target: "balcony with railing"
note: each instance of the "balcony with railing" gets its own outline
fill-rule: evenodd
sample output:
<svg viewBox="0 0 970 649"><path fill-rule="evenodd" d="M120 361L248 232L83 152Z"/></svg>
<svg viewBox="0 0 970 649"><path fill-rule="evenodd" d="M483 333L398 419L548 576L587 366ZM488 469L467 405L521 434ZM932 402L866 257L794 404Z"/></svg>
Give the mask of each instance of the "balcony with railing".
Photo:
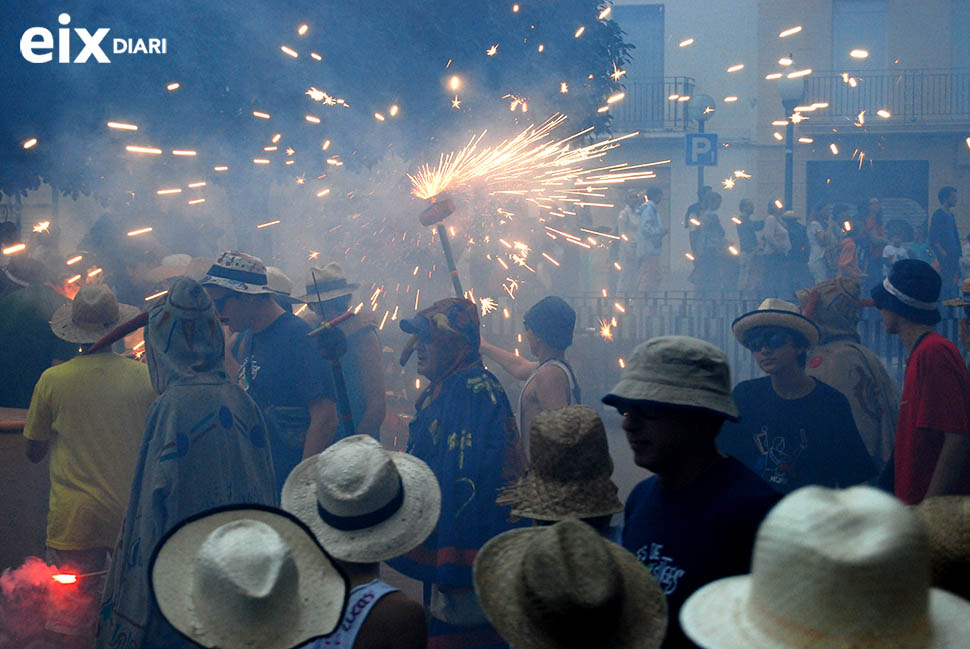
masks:
<svg viewBox="0 0 970 649"><path fill-rule="evenodd" d="M948 130L961 129L970 125L970 69L914 69L848 72L816 72L806 78L803 104L828 103L828 107L805 114L809 119L801 124L801 128L808 127L830 128L839 124L848 125L857 122L860 112L865 111L864 124L871 129L900 130ZM889 118L879 117L878 111L888 111Z"/></svg>
<svg viewBox="0 0 970 649"><path fill-rule="evenodd" d="M686 131L689 123L687 119L687 99L679 100L685 97L689 99L694 89L694 79L690 77L678 76L652 79L625 83L625 98L611 109L614 118L612 126L614 131Z"/></svg>

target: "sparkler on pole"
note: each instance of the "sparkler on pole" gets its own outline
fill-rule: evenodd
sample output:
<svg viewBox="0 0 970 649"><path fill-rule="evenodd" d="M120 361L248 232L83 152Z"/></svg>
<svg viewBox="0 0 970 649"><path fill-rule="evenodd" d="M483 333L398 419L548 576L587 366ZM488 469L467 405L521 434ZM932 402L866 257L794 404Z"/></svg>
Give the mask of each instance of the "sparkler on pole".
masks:
<svg viewBox="0 0 970 649"><path fill-rule="evenodd" d="M442 222L455 211L455 204L451 198L440 198L422 212L419 218L422 225L434 225L442 246L452 282L457 297L463 298L464 296L450 244L447 232Z"/></svg>

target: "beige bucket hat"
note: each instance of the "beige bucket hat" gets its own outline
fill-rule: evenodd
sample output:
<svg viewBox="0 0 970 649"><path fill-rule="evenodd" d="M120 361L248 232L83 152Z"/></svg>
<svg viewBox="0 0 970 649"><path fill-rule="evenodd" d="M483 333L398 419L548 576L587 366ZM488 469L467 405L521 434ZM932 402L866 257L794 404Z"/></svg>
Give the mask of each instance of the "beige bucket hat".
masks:
<svg viewBox="0 0 970 649"><path fill-rule="evenodd" d="M335 262L331 262L322 267L313 267L308 270L306 275L305 290L306 294L299 298L302 301L310 303L323 302L343 296L352 294L359 287L359 283L349 283L341 266Z"/></svg>
<svg viewBox="0 0 970 649"><path fill-rule="evenodd" d="M309 526L319 540L335 558L348 562L373 563L402 555L423 542L435 527L440 513L441 496L437 479L427 464L412 455L387 451L369 435L354 435L335 443L319 454L302 461L289 475L282 489L282 506Z"/></svg>
<svg viewBox="0 0 970 649"><path fill-rule="evenodd" d="M759 529L753 555L751 574L718 580L693 593L681 610L680 621L689 638L707 649L903 649L953 649L967 646L970 635L970 602L931 586L927 537L916 515L895 498L871 487L855 487L839 491L810 485L787 495L767 516Z"/></svg>
<svg viewBox="0 0 970 649"><path fill-rule="evenodd" d="M713 344L688 336L664 336L651 339L637 346L622 373L619 381L602 400L607 405L621 408L629 401L648 401L668 406L698 408L721 414L732 420L737 420L739 412L732 398L730 371L726 354Z"/></svg>
<svg viewBox="0 0 970 649"><path fill-rule="evenodd" d="M305 525L286 512L267 507L247 505L214 509L186 520L164 537L152 557L149 570L151 586L162 615L182 634L203 647L242 649L289 649L314 638L332 633L343 616L348 594L348 582Z"/></svg>
<svg viewBox="0 0 970 649"><path fill-rule="evenodd" d="M237 292L250 294L273 293L268 284L266 268L262 260L246 253L235 251L228 251L222 253L215 263L211 265L200 283L204 285L220 286Z"/></svg>
<svg viewBox="0 0 970 649"><path fill-rule="evenodd" d="M732 322L732 329L739 342L743 343L748 332L753 328L765 326L783 327L798 332L807 340L810 347L817 346L819 339L819 330L816 324L801 314L799 308L791 302L775 298L766 298L756 310L742 315Z"/></svg>
<svg viewBox="0 0 970 649"><path fill-rule="evenodd" d="M110 288L103 284L94 284L81 287L73 301L62 305L53 314L50 324L53 333L60 338L69 342L83 344L94 343L121 323L129 320L139 314L140 310L135 306L119 303Z"/></svg>
<svg viewBox="0 0 970 649"><path fill-rule="evenodd" d="M571 518L547 527L515 529L493 537L479 552L474 563L475 589L486 617L509 644L519 649L558 649L588 647L608 647L612 649L654 649L660 646L667 627L667 606L665 596L649 570L632 554L620 546L600 537L590 526Z"/></svg>
<svg viewBox="0 0 970 649"><path fill-rule="evenodd" d="M512 504L512 514L537 520L556 521L571 517L588 518L609 515L623 511L623 505L617 496L618 488L610 477L613 471L605 430L600 416L589 406L574 405L560 409L545 411L536 416L532 423L530 433L530 450L531 462L528 472L515 484L502 490L496 502L500 505Z"/></svg>

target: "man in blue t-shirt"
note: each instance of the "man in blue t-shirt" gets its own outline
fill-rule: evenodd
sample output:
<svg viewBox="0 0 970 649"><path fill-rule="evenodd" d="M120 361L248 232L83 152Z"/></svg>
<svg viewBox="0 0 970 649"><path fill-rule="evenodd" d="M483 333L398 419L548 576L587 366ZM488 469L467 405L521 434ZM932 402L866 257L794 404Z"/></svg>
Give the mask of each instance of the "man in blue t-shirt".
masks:
<svg viewBox="0 0 970 649"><path fill-rule="evenodd" d="M222 320L235 332L247 332L240 339L238 381L260 408L267 423L278 493L289 473L303 458L321 451L333 441L337 425L337 418L332 380L319 361L319 353L308 334L311 329L307 323L280 307L267 285L265 265L258 258L239 252L225 252L209 270L202 283L213 300Z"/></svg>
<svg viewBox="0 0 970 649"><path fill-rule="evenodd" d="M738 461L719 453L714 442L725 420L735 421L739 415L731 396L730 370L724 352L709 343L682 335L653 338L637 347L614 389L602 399L624 415L623 425L637 465L656 474L637 485L626 502L622 544L650 569L667 596L669 623L662 649L694 648L681 629L678 619L680 607L690 594L713 580L748 572L757 526L781 497Z"/></svg>
<svg viewBox="0 0 970 649"><path fill-rule="evenodd" d="M818 344L819 334L817 326L799 313L795 305L780 299L768 298L755 310L736 319L732 326L737 339L755 354L756 363L769 376L739 383L732 394L742 417L740 421L726 426L719 439L719 450L738 459L779 492L785 494L807 485L819 485L833 488L853 486L872 478L876 467L859 434L848 399L837 390L808 375L805 370L807 350Z"/></svg>

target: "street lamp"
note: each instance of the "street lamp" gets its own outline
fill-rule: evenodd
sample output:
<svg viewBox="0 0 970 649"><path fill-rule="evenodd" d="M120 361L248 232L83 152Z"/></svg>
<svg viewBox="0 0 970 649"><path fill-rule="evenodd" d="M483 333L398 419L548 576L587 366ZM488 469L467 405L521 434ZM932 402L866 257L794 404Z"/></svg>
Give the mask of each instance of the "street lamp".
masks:
<svg viewBox="0 0 970 649"><path fill-rule="evenodd" d="M793 156L794 124L792 117L795 107L801 104L804 94L804 77L800 75L794 78L790 74L779 81L779 92L786 115L785 164L785 210L791 210L793 201Z"/></svg>

